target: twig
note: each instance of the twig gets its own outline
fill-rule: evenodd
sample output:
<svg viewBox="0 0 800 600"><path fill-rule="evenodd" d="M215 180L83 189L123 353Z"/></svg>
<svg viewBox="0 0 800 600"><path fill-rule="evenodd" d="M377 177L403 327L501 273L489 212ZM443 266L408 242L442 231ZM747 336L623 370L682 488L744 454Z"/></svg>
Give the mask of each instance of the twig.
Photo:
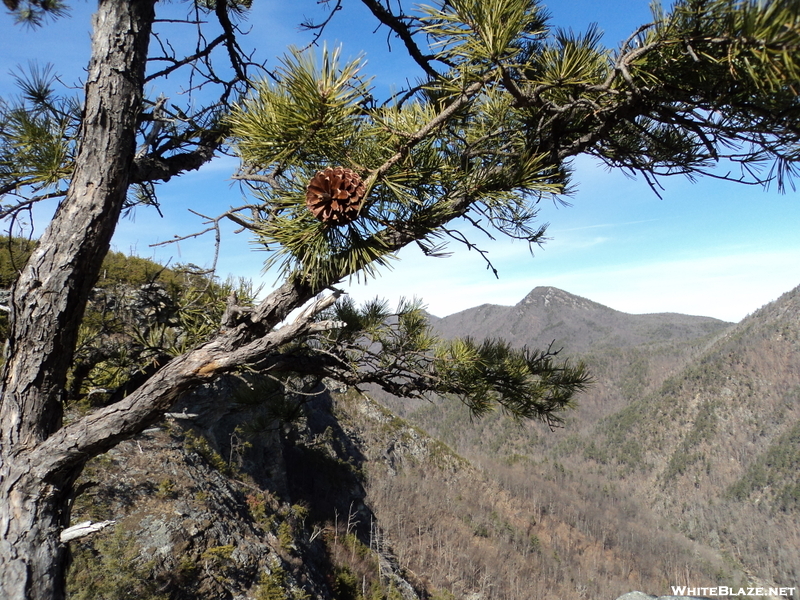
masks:
<svg viewBox="0 0 800 600"><path fill-rule="evenodd" d="M317 30L314 35L312 40L301 50L304 51L317 44L317 43L323 34L326 27L331 21L336 13L337 12L342 9L342 0L337 0L335 5L326 19L321 23L315 24L308 20L301 23L300 27L307 30ZM327 0L323 1L327 4Z"/></svg>

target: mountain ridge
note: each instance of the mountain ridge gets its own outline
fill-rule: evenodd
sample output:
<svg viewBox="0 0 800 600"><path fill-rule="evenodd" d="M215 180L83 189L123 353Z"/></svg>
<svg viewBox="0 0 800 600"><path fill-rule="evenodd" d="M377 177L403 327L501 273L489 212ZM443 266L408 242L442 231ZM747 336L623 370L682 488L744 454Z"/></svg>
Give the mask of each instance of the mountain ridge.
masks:
<svg viewBox="0 0 800 600"><path fill-rule="evenodd" d="M467 335L477 338L502 337L514 345L546 346L553 342L555 347L564 347L568 354L583 353L603 346L630 347L655 340L659 342L680 342L703 335L713 334L732 324L710 317L665 313L629 314L551 286L537 286L514 306L486 304L431 320L432 329L444 337L458 337Z"/></svg>

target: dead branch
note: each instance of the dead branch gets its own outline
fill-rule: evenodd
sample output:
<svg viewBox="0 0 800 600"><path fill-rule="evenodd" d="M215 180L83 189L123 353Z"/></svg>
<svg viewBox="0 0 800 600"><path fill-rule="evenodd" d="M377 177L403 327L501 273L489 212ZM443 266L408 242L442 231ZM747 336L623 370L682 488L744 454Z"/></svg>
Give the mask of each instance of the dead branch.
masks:
<svg viewBox="0 0 800 600"><path fill-rule="evenodd" d="M60 535L60 542L65 543L86 537L116 523L116 520L109 520L99 522L85 521L69 527L63 530Z"/></svg>

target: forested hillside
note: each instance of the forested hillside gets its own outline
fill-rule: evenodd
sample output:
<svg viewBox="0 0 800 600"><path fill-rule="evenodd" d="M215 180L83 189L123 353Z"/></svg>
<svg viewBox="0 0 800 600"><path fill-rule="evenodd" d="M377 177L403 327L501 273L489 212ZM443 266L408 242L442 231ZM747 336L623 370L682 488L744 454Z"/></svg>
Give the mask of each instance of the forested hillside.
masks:
<svg viewBox="0 0 800 600"><path fill-rule="evenodd" d="M551 432L539 427L517 424L498 413L473 424L459 405L444 401L413 406L383 398L394 408L484 466L488 475L513 487L540 476L560 479L565 503L584 516L601 513L595 518L618 533L657 514L666 520L667 529L712 551L732 570L743 569L752 579L776 583L798 581L800 534L798 527L798 418L800 414L800 303L799 287L735 325L679 315L625 315L553 288L538 288L516 307L485 306L433 322L437 329L451 335L516 335L517 343L540 343L548 335L568 351L578 346L597 381L579 400L579 405L563 429ZM621 497L637 511L617 520L608 507L617 505ZM704 560L672 561L691 570ZM677 566L669 581L680 579ZM635 339L636 332L647 331L647 336ZM625 543L642 543L634 537Z"/></svg>
<svg viewBox="0 0 800 600"><path fill-rule="evenodd" d="M773 581L800 581L800 447L797 440L800 429L800 287L750 315L681 372L665 381L657 392L642 397L598 426L599 447L608 449L607 464L630 471L650 485L650 503L669 518L678 529L690 537L730 553L760 577ZM624 438L632 450L624 453L618 441Z"/></svg>
<svg viewBox="0 0 800 600"><path fill-rule="evenodd" d="M178 265L168 268L146 259L111 251L104 259L100 275L91 292L86 312L81 320L79 314L72 317L80 322L77 347L67 383L66 398L68 402L82 403L84 410L117 401L145 380L170 358L179 355L217 331L224 311L226 298L234 291L244 305L253 300L254 292L249 282L231 279L220 281L193 265ZM36 243L33 239L7 238L0 239L0 289L7 295L18 270L27 260ZM6 337L7 313L0 311L0 336Z"/></svg>

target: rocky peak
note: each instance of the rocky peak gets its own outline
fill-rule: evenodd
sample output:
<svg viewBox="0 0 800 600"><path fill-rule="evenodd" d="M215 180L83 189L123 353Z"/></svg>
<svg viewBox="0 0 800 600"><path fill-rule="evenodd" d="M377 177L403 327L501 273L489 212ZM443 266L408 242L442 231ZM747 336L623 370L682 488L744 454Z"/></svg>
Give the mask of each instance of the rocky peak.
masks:
<svg viewBox="0 0 800 600"><path fill-rule="evenodd" d="M521 301L517 305L518 308L533 306L543 308L560 308L558 309L569 308L584 310L603 308L610 310L608 308L584 298L569 293L557 288L549 286L537 286Z"/></svg>

